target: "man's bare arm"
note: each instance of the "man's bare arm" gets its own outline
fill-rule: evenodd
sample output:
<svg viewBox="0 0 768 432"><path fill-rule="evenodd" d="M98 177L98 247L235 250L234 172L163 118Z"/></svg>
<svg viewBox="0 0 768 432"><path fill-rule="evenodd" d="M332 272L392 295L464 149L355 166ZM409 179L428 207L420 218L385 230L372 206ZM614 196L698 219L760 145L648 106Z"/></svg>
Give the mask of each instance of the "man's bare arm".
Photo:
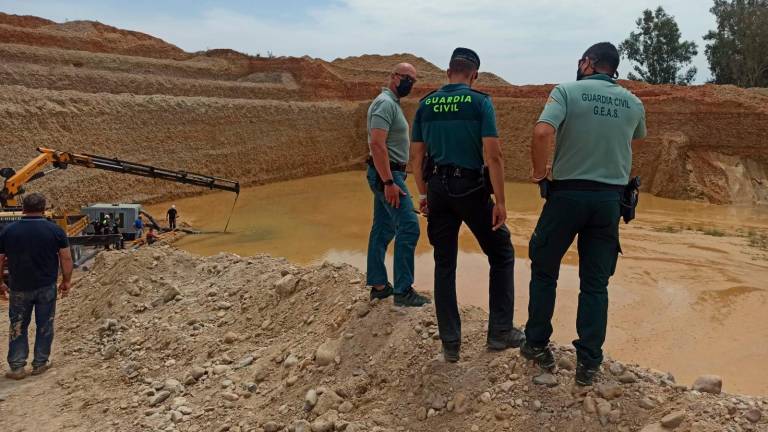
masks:
<svg viewBox="0 0 768 432"><path fill-rule="evenodd" d="M532 181L537 183L546 178L549 174L548 162L555 145L555 128L548 123L540 122L535 125L534 130L531 148L532 168Z"/></svg>
<svg viewBox="0 0 768 432"><path fill-rule="evenodd" d="M71 279L73 271L73 260L71 254L70 248L66 247L59 250L59 259L62 272L62 278L64 281L71 282Z"/></svg>
<svg viewBox="0 0 768 432"><path fill-rule="evenodd" d="M371 138L371 152L375 167L379 175L383 181L393 180L393 177L390 166L390 162L386 145L386 139L389 132L383 129L373 128L370 130ZM386 201L393 207L399 208L401 196L406 196L405 192L401 190L397 184L394 184L385 186L384 191Z"/></svg>
<svg viewBox="0 0 768 432"><path fill-rule="evenodd" d="M503 157L500 140L496 137L483 137L483 150L485 163L488 167L489 171L495 199L495 205L493 211L493 218L492 222L494 231L499 228L506 222L505 192L504 177L504 166Z"/></svg>
<svg viewBox="0 0 768 432"><path fill-rule="evenodd" d="M499 139L495 137L486 137L482 139L483 141L483 149L485 162L489 169L491 181L494 192L495 202L501 205L505 205L504 184L504 167L503 156Z"/></svg>
<svg viewBox="0 0 768 432"><path fill-rule="evenodd" d="M422 142L413 142L411 146L411 163L417 188L421 195L426 195L427 191L427 186L423 179L423 163L426 153L426 145Z"/></svg>
<svg viewBox="0 0 768 432"><path fill-rule="evenodd" d="M373 128L370 130L371 140L371 153L375 167L380 177L384 180L393 179L390 164L386 143L386 139L388 135L388 130Z"/></svg>
<svg viewBox="0 0 768 432"><path fill-rule="evenodd" d="M70 247L59 249L59 260L62 272L62 282L60 283L58 288L62 298L67 296L71 288L71 281L73 269L73 260L71 254Z"/></svg>

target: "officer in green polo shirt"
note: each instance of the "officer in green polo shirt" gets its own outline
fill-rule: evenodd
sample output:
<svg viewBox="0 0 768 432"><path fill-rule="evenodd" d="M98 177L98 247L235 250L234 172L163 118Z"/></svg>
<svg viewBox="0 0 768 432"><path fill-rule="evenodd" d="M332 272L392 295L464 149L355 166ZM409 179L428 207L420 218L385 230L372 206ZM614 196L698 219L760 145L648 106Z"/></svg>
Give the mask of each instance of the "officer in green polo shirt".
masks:
<svg viewBox="0 0 768 432"><path fill-rule="evenodd" d="M367 113L367 125L370 154L368 161L367 180L373 195L374 204L372 225L369 238L367 257L367 283L371 288L370 297L381 299L394 295L394 305L407 307L419 307L430 302L427 298L419 294L413 289L415 248L420 234L420 229L413 202L406 185L406 167L410 152L409 127L400 105L400 98L407 96L416 80L416 69L407 62L396 65L390 76L388 84L372 102ZM387 247L394 238L394 286L389 283L385 262Z"/></svg>
<svg viewBox="0 0 768 432"><path fill-rule="evenodd" d="M627 187L632 163L632 141L646 136L644 107L639 99L616 82L619 54L614 45L604 42L591 46L578 62L577 81L560 84L553 89L535 128L532 146L533 181L541 184L546 201L530 242L531 276L529 299L529 318L525 328L526 341L521 349L523 356L534 361L545 370L552 370L556 363L548 346L553 329L551 324L555 303L555 293L561 260L578 234L580 288L576 326L578 337L574 342L577 353L576 384L591 385L603 359L602 346L606 336L608 301L607 282L614 273L620 248L619 239L619 224L622 194ZM554 143L555 151L551 174L547 164L549 151Z"/></svg>
<svg viewBox="0 0 768 432"><path fill-rule="evenodd" d="M487 342L488 349L499 350L520 346L524 337L522 332L513 327L514 275L514 252L509 231L505 225L504 171L502 153L497 131L494 107L489 96L470 87L478 77L480 61L476 52L466 48L457 48L453 52L447 72L449 83L421 100L413 123L412 152L414 175L420 194L420 206L422 211L428 214L428 237L434 248L435 271L434 296L439 332L446 361L455 362L459 360L461 337L461 325L456 296L456 274L459 231L462 223L466 224L478 241L490 264L489 299L489 318ZM484 166L487 166L489 174L486 181ZM495 202L491 197L491 183Z"/></svg>

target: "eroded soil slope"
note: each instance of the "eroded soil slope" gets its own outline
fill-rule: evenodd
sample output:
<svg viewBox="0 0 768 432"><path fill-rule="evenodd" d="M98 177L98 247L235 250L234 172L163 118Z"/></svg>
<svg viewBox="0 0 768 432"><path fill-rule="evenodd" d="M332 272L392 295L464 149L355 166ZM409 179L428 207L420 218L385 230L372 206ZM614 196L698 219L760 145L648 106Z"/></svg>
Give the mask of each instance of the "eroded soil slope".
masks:
<svg viewBox="0 0 768 432"><path fill-rule="evenodd" d="M241 257L226 254L202 259L166 246L100 254L93 269L78 279L72 296L60 302L54 369L47 374L16 383L0 378L0 414L4 419L35 417L35 425L11 421L9 431L111 430L248 431L350 431L465 431L488 430L529 431L659 431L658 421L677 425L677 431L766 431L766 399L707 393L676 384L670 375L608 360L595 388L573 388L573 352L558 347L559 371L544 378L539 370L519 357L517 349L493 354L484 349L487 314L476 308L463 309L464 333L461 362L449 365L440 359L433 308L405 309L393 307L391 301L369 302L361 274L344 263L299 267L267 256ZM546 378L549 386L533 383Z"/></svg>
<svg viewBox="0 0 768 432"><path fill-rule="evenodd" d="M365 109L387 77L388 70L399 61L411 61L423 74L413 96L403 103L411 116L418 97L443 84L445 72L423 59L406 53L389 56L370 55L327 61L308 58L255 58L225 48L191 54L152 36L85 21L58 24L41 18L0 14L0 144L2 166L19 167L35 156L35 146L48 146L71 151L83 151L239 179L244 184L324 173L360 165L367 151L364 127ZM748 203L768 201L768 158L762 138L768 135L768 99L764 92L712 86L683 87L658 87L626 82L646 103L650 136L636 150L635 170L644 176L646 190L662 196L725 203ZM495 97L501 136L506 145L507 179L527 179L531 129L552 85L514 86L490 73L483 73L477 86ZM136 201L166 198L191 191L140 179L127 179L74 169L36 187L54 193L59 207L73 207L95 199Z"/></svg>

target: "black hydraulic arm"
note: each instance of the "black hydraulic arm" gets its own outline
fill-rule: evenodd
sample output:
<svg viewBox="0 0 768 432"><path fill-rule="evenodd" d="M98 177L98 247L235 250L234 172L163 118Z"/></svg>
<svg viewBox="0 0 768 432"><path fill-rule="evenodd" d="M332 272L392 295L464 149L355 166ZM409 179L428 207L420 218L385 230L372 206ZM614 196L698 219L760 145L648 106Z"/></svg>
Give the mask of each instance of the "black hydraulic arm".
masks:
<svg viewBox="0 0 768 432"><path fill-rule="evenodd" d="M240 188L239 182L192 172L176 171L151 166L142 164L115 159L89 154L84 154L89 158L93 168L151 178L157 178L187 184L233 192L239 194Z"/></svg>

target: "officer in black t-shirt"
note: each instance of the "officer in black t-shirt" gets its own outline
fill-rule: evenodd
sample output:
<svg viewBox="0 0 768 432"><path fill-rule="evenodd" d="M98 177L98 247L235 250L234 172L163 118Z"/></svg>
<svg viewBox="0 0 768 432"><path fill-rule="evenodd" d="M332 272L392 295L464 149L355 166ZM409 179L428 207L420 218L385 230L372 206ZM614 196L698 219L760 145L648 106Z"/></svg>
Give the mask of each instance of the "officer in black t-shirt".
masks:
<svg viewBox="0 0 768 432"><path fill-rule="evenodd" d="M7 378L19 380L26 377L25 367L29 351L27 334L33 310L35 314L36 331L32 375L42 374L50 367L49 358L54 335L54 321L57 292L56 284L60 266L63 278L58 287L62 297L66 296L70 289L73 264L67 236L61 228L44 217L46 202L44 195L34 193L26 196L23 201L24 218L7 226L0 234L0 275L7 263L10 277L8 288L0 279L0 295L9 299L9 310L10 324L8 360L11 370L5 374Z"/></svg>
<svg viewBox="0 0 768 432"><path fill-rule="evenodd" d="M170 209L167 212L166 219L168 223L169 229L172 230L176 229L176 221L178 214L178 212L175 205L172 205Z"/></svg>

